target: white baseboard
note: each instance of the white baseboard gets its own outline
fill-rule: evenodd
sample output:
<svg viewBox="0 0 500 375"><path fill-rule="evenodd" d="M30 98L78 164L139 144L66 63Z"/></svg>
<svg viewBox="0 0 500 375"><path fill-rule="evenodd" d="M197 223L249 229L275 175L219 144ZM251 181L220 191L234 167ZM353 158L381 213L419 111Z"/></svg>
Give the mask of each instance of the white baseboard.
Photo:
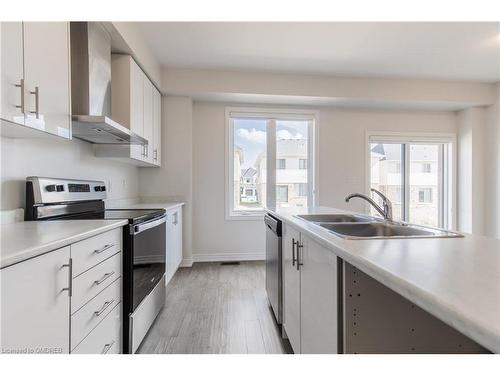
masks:
<svg viewBox="0 0 500 375"><path fill-rule="evenodd" d="M183 268L188 267L192 267L193 263L193 258L185 258L187 259L183 259L180 264L179 267Z"/></svg>
<svg viewBox="0 0 500 375"><path fill-rule="evenodd" d="M193 254L193 262L211 262L234 261L248 261L265 260L265 252L260 252L258 253L223 253L201 254Z"/></svg>

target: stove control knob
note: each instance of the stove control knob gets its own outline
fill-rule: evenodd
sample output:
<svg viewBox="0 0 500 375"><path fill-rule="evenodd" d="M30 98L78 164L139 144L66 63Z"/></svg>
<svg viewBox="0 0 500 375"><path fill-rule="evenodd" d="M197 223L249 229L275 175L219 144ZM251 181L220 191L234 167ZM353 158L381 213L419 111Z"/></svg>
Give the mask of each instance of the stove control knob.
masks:
<svg viewBox="0 0 500 375"><path fill-rule="evenodd" d="M101 186L100 188L100 192L101 191L105 192L106 191L106 187L105 186Z"/></svg>
<svg viewBox="0 0 500 375"><path fill-rule="evenodd" d="M94 190L97 192L101 190L100 186L94 186Z"/></svg>
<svg viewBox="0 0 500 375"><path fill-rule="evenodd" d="M56 188L57 192L61 192L64 191L64 185L57 185Z"/></svg>
<svg viewBox="0 0 500 375"><path fill-rule="evenodd" d="M45 187L46 191L51 192L57 191L56 190L56 185L52 184L53 185L48 185Z"/></svg>

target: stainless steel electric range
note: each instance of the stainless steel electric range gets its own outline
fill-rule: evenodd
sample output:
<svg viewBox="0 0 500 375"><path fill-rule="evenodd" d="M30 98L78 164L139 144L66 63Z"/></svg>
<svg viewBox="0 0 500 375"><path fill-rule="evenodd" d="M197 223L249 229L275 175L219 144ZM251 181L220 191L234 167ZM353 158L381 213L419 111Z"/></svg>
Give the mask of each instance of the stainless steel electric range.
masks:
<svg viewBox="0 0 500 375"><path fill-rule="evenodd" d="M59 220L126 219L129 224L123 228L123 337L123 353L134 353L137 349L156 316L164 305L164 298L166 259L166 213L164 209L105 209L106 187L103 181L61 179L40 177L27 177L26 182L26 201L25 220Z"/></svg>

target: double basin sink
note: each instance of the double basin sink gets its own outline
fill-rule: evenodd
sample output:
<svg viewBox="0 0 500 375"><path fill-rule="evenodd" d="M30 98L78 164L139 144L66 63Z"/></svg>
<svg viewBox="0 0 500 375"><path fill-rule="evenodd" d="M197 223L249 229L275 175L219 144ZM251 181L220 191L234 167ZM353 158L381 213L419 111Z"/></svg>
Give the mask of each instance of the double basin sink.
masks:
<svg viewBox="0 0 500 375"><path fill-rule="evenodd" d="M389 221L369 216L360 215L338 214L312 214L310 215L297 215L298 218L305 220L326 229L336 235L346 239L377 239L400 238L450 238L463 237L461 234L435 228L419 226L401 222Z"/></svg>

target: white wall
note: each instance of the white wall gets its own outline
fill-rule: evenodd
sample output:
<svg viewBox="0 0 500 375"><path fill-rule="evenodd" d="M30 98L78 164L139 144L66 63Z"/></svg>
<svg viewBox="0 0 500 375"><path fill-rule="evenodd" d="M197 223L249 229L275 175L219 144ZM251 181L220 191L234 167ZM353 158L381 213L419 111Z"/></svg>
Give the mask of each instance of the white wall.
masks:
<svg viewBox="0 0 500 375"><path fill-rule="evenodd" d="M485 208L483 203L485 176L484 172L485 156L484 140L485 126L485 112L484 108L469 108L458 113L457 123L458 129L458 162L460 167L458 171L458 229L463 232L472 233L480 235L484 233L483 221L485 217Z"/></svg>
<svg viewBox="0 0 500 375"><path fill-rule="evenodd" d="M264 259L265 244L263 220L253 221L225 221L225 106L221 104L195 102L193 113L193 191L194 201L193 224L193 254L194 260L235 260Z"/></svg>
<svg viewBox="0 0 500 375"><path fill-rule="evenodd" d="M183 209L183 257L185 265L189 265L192 261L193 192L193 142L192 99L184 97L163 97L162 102L162 139L161 168L140 168L140 189L142 197L161 198L176 201L182 201L186 203Z"/></svg>
<svg viewBox="0 0 500 375"><path fill-rule="evenodd" d="M484 140L485 150L485 154L484 158L485 162L485 200L486 198L484 227L486 235L500 238L500 82L496 85L497 97L496 104L486 109L486 118Z"/></svg>
<svg viewBox="0 0 500 375"><path fill-rule="evenodd" d="M1 138L1 210L25 207L25 180L27 176L39 176L104 180L108 186L108 199L133 198L139 196L138 183L138 171L136 167L113 161L94 157L92 144L74 139L70 141L61 139L23 139Z"/></svg>
<svg viewBox="0 0 500 375"><path fill-rule="evenodd" d="M194 102L193 109L193 215L193 257L195 261L207 260L262 259L264 255L265 243L265 232L262 220L238 221L225 221L225 104L210 102ZM365 210L361 200L345 204L344 197L351 192L365 192L365 131L414 131L456 133L456 115L451 112L393 112L350 110L342 110L331 108L321 108L319 128L319 204L323 205L361 211ZM160 180L151 185L152 180L144 180L143 183L153 190Z"/></svg>
<svg viewBox="0 0 500 375"><path fill-rule="evenodd" d="M345 196L353 192L359 192L366 193L366 131L428 132L449 133L456 133L456 115L451 112L396 112L341 110L331 108L320 111L319 141L319 180L317 185L319 192L319 203L322 205L364 212L365 204L360 200L353 200L348 203L344 201Z"/></svg>

